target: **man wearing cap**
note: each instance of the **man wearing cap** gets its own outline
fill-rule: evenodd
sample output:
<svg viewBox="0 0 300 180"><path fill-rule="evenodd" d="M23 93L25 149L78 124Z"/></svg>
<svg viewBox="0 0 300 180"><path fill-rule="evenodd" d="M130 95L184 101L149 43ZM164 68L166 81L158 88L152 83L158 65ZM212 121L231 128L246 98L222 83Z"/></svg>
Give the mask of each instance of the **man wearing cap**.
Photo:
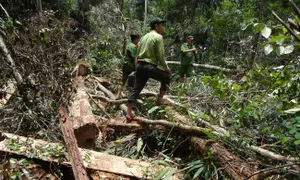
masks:
<svg viewBox="0 0 300 180"><path fill-rule="evenodd" d="M164 46L163 39L162 35L164 31L164 24L166 21L159 18L156 18L151 21L150 25L152 30L147 34L141 38L138 49L138 63L136 73L136 77L133 89L130 93L128 100L128 108L126 117L127 121L131 121L134 117L132 113L132 108L133 104L137 99L140 93L146 84L149 78L151 78L161 82L160 91L155 104L159 105L161 104L163 97L170 83L170 78L171 72L166 62L164 54Z"/></svg>
<svg viewBox="0 0 300 180"><path fill-rule="evenodd" d="M122 84L119 86L118 91L116 98L116 99L120 99L123 88L127 80L129 75L134 71L135 71L137 64L137 47L140 37L140 35L138 34L131 34L131 42L129 42L126 46L125 58L123 63L122 70Z"/></svg>
<svg viewBox="0 0 300 180"><path fill-rule="evenodd" d="M193 64L192 66L193 59L194 59L197 52L196 48L193 44L193 40L194 40L193 36L188 36L187 38L187 42L182 44L181 47L181 52L180 57L181 65L179 71L180 78L179 80L180 82L184 82L184 78L186 75L186 84L189 84L189 77L191 76L192 70Z"/></svg>

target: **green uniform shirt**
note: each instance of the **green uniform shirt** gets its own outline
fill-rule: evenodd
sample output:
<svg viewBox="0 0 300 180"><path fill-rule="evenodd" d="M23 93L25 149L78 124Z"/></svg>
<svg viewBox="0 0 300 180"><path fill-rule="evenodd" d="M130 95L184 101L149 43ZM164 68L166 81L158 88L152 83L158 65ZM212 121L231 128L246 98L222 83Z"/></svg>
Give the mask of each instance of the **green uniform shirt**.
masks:
<svg viewBox="0 0 300 180"><path fill-rule="evenodd" d="M129 42L126 46L125 63L128 63L134 65L134 60L137 56L137 49L136 45L131 42Z"/></svg>
<svg viewBox="0 0 300 180"><path fill-rule="evenodd" d="M194 52L189 52L186 54L183 53L184 50L187 50L195 48L195 46L194 45L188 46L187 43L185 43L181 45L181 54L180 59L181 61L181 65L191 65L194 58L195 57Z"/></svg>
<svg viewBox="0 0 300 180"><path fill-rule="evenodd" d="M168 66L166 62L164 52L164 48L163 37L155 31L153 29L152 31L142 37L139 44L138 51L138 55L139 61L143 61L156 65L164 70L168 70Z"/></svg>

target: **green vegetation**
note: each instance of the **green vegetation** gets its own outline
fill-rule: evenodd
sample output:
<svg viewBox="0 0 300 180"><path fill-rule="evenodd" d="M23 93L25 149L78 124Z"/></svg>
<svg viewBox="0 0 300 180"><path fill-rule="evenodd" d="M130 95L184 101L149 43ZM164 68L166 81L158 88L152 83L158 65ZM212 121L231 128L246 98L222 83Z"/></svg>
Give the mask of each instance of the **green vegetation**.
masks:
<svg viewBox="0 0 300 180"><path fill-rule="evenodd" d="M23 1L12 0L1 2L0 15L0 35L7 47L24 81L6 105L0 106L0 127L3 131L57 142L63 139L58 125L59 119L58 110L61 105L67 105L74 90L71 73L77 62L90 62L94 75L107 78L112 84L109 88L114 94L121 79L121 65L124 54L123 48L130 40L130 33L139 33L143 35L148 32L151 19L155 17L166 19L164 39L166 60L179 62L180 46L188 35L193 35L199 52L194 63L212 65L235 70L229 73L206 68L194 67L192 76L188 85L179 83L179 65L170 64L172 79L171 87L167 94L170 99L177 103L171 109L189 120L189 125L205 126L202 121L225 129L230 135L221 135L213 131L202 130L205 137L219 143L238 157L261 169L276 167L289 163L268 158L248 149L252 145L288 157L300 158L300 55L300 16L288 0L167 0L148 0L145 12L145 0L41 0L43 12L38 11L37 1L29 0ZM97 150L114 155L153 162L167 167L154 176L145 172L145 176L150 176L155 179L166 179L182 169L186 179L225 179L228 175L214 157L214 153L209 151L197 156L188 142L188 136L172 131L154 131L138 132L135 138L123 143L115 142L127 134L116 132L108 132L107 141L115 141L112 147L106 147L102 141L96 145ZM43 160L49 157L65 160L67 156L64 147L41 147L29 148L31 142L19 142L12 139L8 147L13 151L26 152L33 158L38 152ZM161 119L177 122L176 118L170 116L168 105L155 106L155 97L142 98L143 104L137 104L134 110L136 115L151 119ZM0 99L6 96L6 82L14 77L12 69L0 50ZM11 174L11 179L20 179L24 173L21 169L28 169L29 164L37 163L13 156L15 170ZM300 174L289 165L284 172L271 174L271 178L294 179ZM103 108L113 117L123 116L122 112L111 102ZM93 112L101 122L107 120L99 106L93 103ZM159 85L149 81L146 90L158 91ZM88 91L94 93L100 90L88 81ZM287 28L277 19L272 10L287 24ZM300 0L294 0L295 4L300 8ZM57 170L58 177L64 176ZM299 160L294 163L299 165Z"/></svg>

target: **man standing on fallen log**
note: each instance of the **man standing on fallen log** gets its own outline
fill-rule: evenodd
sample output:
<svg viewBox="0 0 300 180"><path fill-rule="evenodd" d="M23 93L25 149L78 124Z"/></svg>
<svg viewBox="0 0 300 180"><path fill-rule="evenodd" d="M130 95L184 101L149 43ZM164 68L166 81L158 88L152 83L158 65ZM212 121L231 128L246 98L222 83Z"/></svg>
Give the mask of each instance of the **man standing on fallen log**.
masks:
<svg viewBox="0 0 300 180"><path fill-rule="evenodd" d="M162 101L163 97L169 86L170 80L171 72L166 62L164 54L164 46L163 39L162 35L164 31L164 24L166 21L159 18L154 18L150 24L152 30L147 34L141 38L138 49L138 64L136 73L136 77L133 89L130 93L128 100L128 108L126 117L127 121L133 120L134 117L132 112L132 108L133 104L137 99L140 93L146 84L149 78L151 78L161 82L160 91L156 101L156 105L160 105Z"/></svg>
<svg viewBox="0 0 300 180"><path fill-rule="evenodd" d="M179 71L180 79L178 80L182 83L184 82L184 78L186 75L186 85L190 84L189 83L189 79L191 75L192 71L193 63L192 65L193 60L196 56L197 52L196 48L193 44L193 40L194 40L193 36L188 36L187 38L187 42L182 44L181 46L181 50L180 59L181 63Z"/></svg>
<svg viewBox="0 0 300 180"><path fill-rule="evenodd" d="M139 42L140 36L139 34L131 34L131 42L127 44L126 49L125 55L125 59L123 63L122 72L122 83L118 88L118 92L116 98L116 100L120 99L123 88L127 80L129 75L134 71L136 70L137 62L137 47Z"/></svg>

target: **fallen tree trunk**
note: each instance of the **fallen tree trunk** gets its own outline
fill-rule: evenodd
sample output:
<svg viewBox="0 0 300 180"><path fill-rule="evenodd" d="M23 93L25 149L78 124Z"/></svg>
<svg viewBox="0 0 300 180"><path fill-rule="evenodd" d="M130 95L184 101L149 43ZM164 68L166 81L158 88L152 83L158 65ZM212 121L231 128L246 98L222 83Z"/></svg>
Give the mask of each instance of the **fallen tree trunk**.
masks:
<svg viewBox="0 0 300 180"><path fill-rule="evenodd" d="M236 72L236 70L225 68L220 67L212 65L203 64L199 64L193 63L194 68L195 67L199 67L203 68L210 69L218 70L226 72ZM180 62L176 61L167 61L168 64L175 64L180 65Z"/></svg>
<svg viewBox="0 0 300 180"><path fill-rule="evenodd" d="M61 114L60 122L63 135L66 145L70 158L71 163L73 172L76 180L87 180L90 178L88 178L86 170L83 164L83 162L77 143L74 133L71 120L68 114L64 108L60 108L60 116Z"/></svg>
<svg viewBox="0 0 300 180"><path fill-rule="evenodd" d="M246 179L246 177L251 176L255 171L256 173L256 168L253 167L246 162L237 157L233 154L228 151L227 149L220 145L216 142L210 139L204 139L196 137L189 138L191 143L195 148L195 149L201 153L211 152L216 153L214 157L216 161L220 162L222 166L228 175L235 179ZM124 131L126 126L127 131L134 132L140 131L141 132L147 132L147 129L153 130L154 129L161 131L167 131L167 129L173 129L179 131L183 134L188 135L205 135L201 129L203 128L192 126L184 125L180 123L169 122L164 120L149 120L141 117L137 117L133 119L139 122L139 124L133 121L130 123L125 123L122 119L118 119L108 120L106 123L106 127L112 127L117 131L119 130ZM257 177L252 177L253 180ZM207 129L204 130L208 131Z"/></svg>
<svg viewBox="0 0 300 180"><path fill-rule="evenodd" d="M153 126L157 125L162 126L169 128L171 128L175 130L177 130L184 134L189 135L204 135L206 134L202 131L209 131L211 130L195 126L191 126L176 122L171 122L164 120L151 120L140 117L136 117L133 119L141 123Z"/></svg>
<svg viewBox="0 0 300 180"><path fill-rule="evenodd" d="M78 146L90 148L94 146L94 141L97 137L99 134L101 139L101 132L99 132L96 125L96 121L94 115L92 111L92 108L89 102L89 97L85 90L84 80L85 79L81 76L75 78L75 89L76 93L72 96L71 104L69 108L70 110L70 116L71 118L75 136L77 140Z"/></svg>
<svg viewBox="0 0 300 180"><path fill-rule="evenodd" d="M257 171L257 169L248 163L239 158L230 152L223 146L222 146L215 141L210 139L204 139L197 137L192 137L191 139L190 137L190 142L195 149L197 151L201 153L211 152L215 155L212 156L224 169L226 173L234 179L242 180L243 179L247 179L247 177L251 176L253 173ZM172 113L168 115L172 117L173 117L174 120L179 120L184 123L189 125L193 124L191 120L184 120L184 117L176 112L177 111L172 111ZM257 179L257 176L252 176L251 179ZM189 119L190 118L185 118L185 119Z"/></svg>
<svg viewBox="0 0 300 180"><path fill-rule="evenodd" d="M110 119L106 121L98 123L99 130L100 128L103 133L103 136L106 137L107 131L111 130L119 132L131 132L129 133L142 132L147 133L151 132L151 128L152 128L159 131L166 131L166 129L165 127L160 125L146 124L142 124L135 121L129 122L131 123L126 123L126 119L124 118L118 117L120 118L116 118Z"/></svg>
<svg viewBox="0 0 300 180"><path fill-rule="evenodd" d="M213 153L212 157L217 161L220 163L220 164L224 169L226 173L234 179L239 180L248 179L246 178L250 176L257 171L256 168L247 163L231 153L225 148L216 142L212 140L203 139L196 137L191 137L190 141L194 148L201 153L204 153L209 152ZM257 176L253 176L249 179L257 179Z"/></svg>
<svg viewBox="0 0 300 180"><path fill-rule="evenodd" d="M92 99L93 98L99 99L108 103L116 105L120 105L128 102L128 99L121 99L115 100L108 98L104 96L98 95L90 95ZM141 101L143 100L138 99L137 102L140 104L144 103Z"/></svg>
<svg viewBox="0 0 300 180"><path fill-rule="evenodd" d="M152 164L148 162L115 156L86 149L78 148L80 153L83 158L83 163L85 168L92 170L107 172L139 179L153 179L160 172L166 168L165 166ZM3 133L5 139L0 142L0 151L24 156L28 158L34 158L53 163L57 163L62 165L71 166L70 162L66 160L65 150L63 149L63 145L59 143L53 143L42 140L34 139L7 133ZM172 180L177 180L182 179L178 173L170 178Z"/></svg>

